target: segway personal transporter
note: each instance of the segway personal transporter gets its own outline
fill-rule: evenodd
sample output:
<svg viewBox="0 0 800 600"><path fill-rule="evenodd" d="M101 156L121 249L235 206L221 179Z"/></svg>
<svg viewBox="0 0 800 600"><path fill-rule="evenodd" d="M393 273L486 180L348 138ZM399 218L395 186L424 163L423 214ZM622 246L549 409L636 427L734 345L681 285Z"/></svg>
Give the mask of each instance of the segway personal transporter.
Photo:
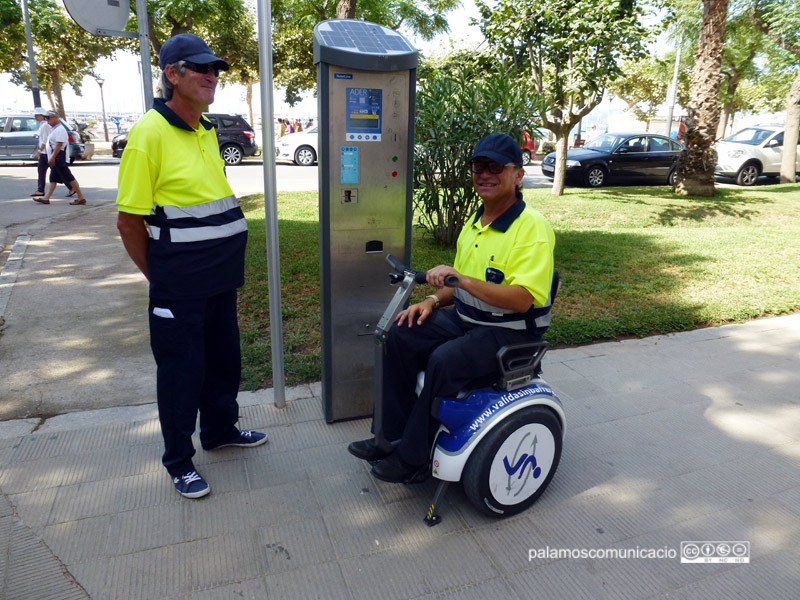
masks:
<svg viewBox="0 0 800 600"><path fill-rule="evenodd" d="M493 385L460 392L457 397L436 400L430 412L441 423L433 442L430 461L431 474L440 481L424 521L431 527L442 520L435 511L449 483L461 481L466 495L476 510L491 516L500 517L516 514L528 508L540 497L551 481L559 464L565 428L565 417L561 401L552 389L541 377L541 362L549 343L542 342L502 347L497 354L500 376ZM416 283L426 283L426 274L405 266L389 254L386 261L394 268L389 281L398 288L376 327L376 339L374 433L377 445L387 450L393 446L385 438L382 426L382 356L388 333L398 313L406 307ZM559 285L559 277L556 271L551 290L551 303L555 298ZM444 282L451 287L458 284L457 277L449 276ZM417 393L421 391L424 375L422 371L418 377Z"/></svg>

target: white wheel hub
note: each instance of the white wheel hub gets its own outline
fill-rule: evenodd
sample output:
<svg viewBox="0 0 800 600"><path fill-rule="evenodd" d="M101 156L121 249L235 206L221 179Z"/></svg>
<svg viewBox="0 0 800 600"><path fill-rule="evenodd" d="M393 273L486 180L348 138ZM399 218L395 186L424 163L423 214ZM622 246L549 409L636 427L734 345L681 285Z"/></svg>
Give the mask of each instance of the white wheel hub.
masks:
<svg viewBox="0 0 800 600"><path fill-rule="evenodd" d="M500 503L506 505L518 504L533 495L545 480L552 466L555 452L555 441L552 433L544 424L532 423L519 428L505 440L493 458L489 476L489 488L494 498Z"/></svg>

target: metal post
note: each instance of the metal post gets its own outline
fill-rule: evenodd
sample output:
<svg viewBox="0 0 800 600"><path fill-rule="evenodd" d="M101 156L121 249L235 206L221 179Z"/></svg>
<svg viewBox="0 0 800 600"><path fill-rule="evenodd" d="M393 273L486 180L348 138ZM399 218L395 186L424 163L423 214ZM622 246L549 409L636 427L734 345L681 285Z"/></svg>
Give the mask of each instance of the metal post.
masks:
<svg viewBox="0 0 800 600"><path fill-rule="evenodd" d="M266 238L266 247L268 262L268 277L272 360L273 394L276 407L281 408L286 406L285 393L282 316L280 285L280 271L276 179L275 154L273 121L274 111L272 91L273 83L272 52L271 0L257 1L257 12L259 45L262 133Z"/></svg>
<svg viewBox="0 0 800 600"><path fill-rule="evenodd" d="M668 111L666 119L667 125L666 136L671 138L671 126L673 118L673 114L677 93L677 84L680 65L681 51L680 42L677 47L676 59L670 93L668 93L668 99L667 101Z"/></svg>
<svg viewBox="0 0 800 600"><path fill-rule="evenodd" d="M148 29L148 19L147 4L146 0L136 0L136 6L138 29L138 35L140 43L141 66L142 70L142 86L145 99L145 113L153 104L153 95L150 52L150 43Z"/></svg>
<svg viewBox="0 0 800 600"><path fill-rule="evenodd" d="M142 114L146 113L147 112L147 108L146 101L143 88L142 87L141 93L142 91L141 98L143 104L142 105ZM137 67L140 78L142 75L142 67L141 62L137 62Z"/></svg>
<svg viewBox="0 0 800 600"><path fill-rule="evenodd" d="M100 88L101 98L102 111L103 121L105 140L107 143L109 140L108 129L107 124L103 90L104 79L100 78L95 78Z"/></svg>
<svg viewBox="0 0 800 600"><path fill-rule="evenodd" d="M27 0L23 0L24 27L27 45L31 82L31 89L34 103L34 107L42 107L36 72L34 51L32 41L32 37Z"/></svg>

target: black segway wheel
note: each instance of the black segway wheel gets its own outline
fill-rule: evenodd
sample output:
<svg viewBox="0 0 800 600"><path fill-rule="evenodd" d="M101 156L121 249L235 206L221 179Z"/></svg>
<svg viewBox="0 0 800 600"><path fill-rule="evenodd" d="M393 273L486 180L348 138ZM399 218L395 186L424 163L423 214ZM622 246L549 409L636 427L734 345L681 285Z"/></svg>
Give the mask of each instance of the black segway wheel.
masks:
<svg viewBox="0 0 800 600"><path fill-rule="evenodd" d="M541 495L549 484L558 466L562 449L562 428L554 412L543 406L531 406L514 413L488 433L473 452L466 464L462 480L466 495L477 510L490 516L501 517L517 514L531 506Z"/></svg>

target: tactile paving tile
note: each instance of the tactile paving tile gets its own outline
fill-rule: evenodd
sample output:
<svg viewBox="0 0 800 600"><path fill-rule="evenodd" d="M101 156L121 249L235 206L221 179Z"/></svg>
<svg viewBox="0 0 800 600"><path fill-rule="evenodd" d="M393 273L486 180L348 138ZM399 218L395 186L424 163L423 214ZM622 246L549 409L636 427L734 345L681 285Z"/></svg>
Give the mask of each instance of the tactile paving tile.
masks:
<svg viewBox="0 0 800 600"><path fill-rule="evenodd" d="M0 597L9 600L76 600L89 599L88 594L79 586L66 568L43 542L35 534L32 529L21 522L9 510L10 504L5 496L0 495L0 523L0 549L4 562L3 577L0 583Z"/></svg>

